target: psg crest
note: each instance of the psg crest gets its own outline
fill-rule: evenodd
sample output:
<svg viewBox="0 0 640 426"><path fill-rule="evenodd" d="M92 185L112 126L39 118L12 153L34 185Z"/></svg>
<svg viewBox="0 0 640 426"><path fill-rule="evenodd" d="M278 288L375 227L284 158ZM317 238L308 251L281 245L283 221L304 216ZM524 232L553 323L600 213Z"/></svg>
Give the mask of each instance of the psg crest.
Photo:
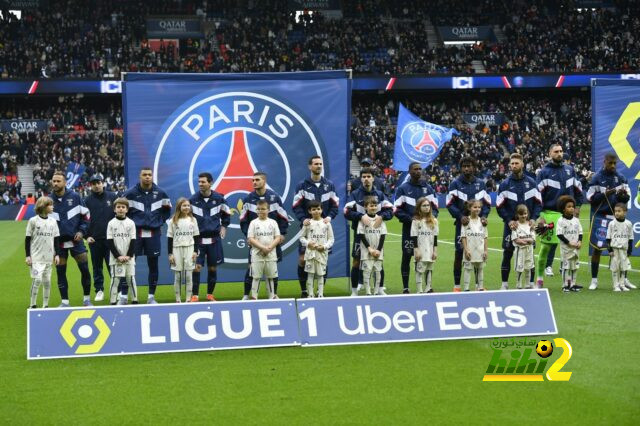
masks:
<svg viewBox="0 0 640 426"><path fill-rule="evenodd" d="M243 198L253 190L252 181L253 174L258 171L266 172L268 187L280 196L289 214L290 228L283 250L290 249L298 239L299 229L290 212L295 184L308 176L307 159L314 155L323 156L319 141L310 124L299 112L276 98L253 92L206 93L181 105L166 121L158 135L154 164L154 181L171 192L191 195L197 192L198 173L204 171L212 173L214 177L212 189L225 195L232 214L231 225L224 243L225 263L246 263L247 251L244 235L240 232L239 221Z"/></svg>
<svg viewBox="0 0 640 426"><path fill-rule="evenodd" d="M458 134L457 130L453 128L449 128L424 121L400 104L399 111L393 162L393 169L401 171L407 171L411 162L418 162L424 167L428 166L438 155L445 143L452 139L452 135Z"/></svg>
<svg viewBox="0 0 640 426"><path fill-rule="evenodd" d="M401 135L401 145L404 153L411 161L415 161L421 163L429 163L438 152L445 141L443 137L442 127L422 121L415 121L407 124L402 128Z"/></svg>
<svg viewBox="0 0 640 426"><path fill-rule="evenodd" d="M128 187L138 183L141 167L152 168L154 182L166 192L174 203L180 197L190 197L198 192L198 174L208 172L213 176L212 189L224 195L231 212L231 222L221 242L225 260L218 270L218 282L240 281L244 279L249 252L246 239L239 226L240 215L243 209L242 201L253 189L252 179L256 171L267 174L267 186L281 198L289 220L289 226L282 247L282 260L278 265L279 279L297 278L298 246L301 226L292 209L294 194L298 183L309 177L308 160L313 156L320 156L324 164L324 176L335 183L337 193L344 194L348 175L348 161L351 83L345 71L324 72L227 74L149 73L127 73L123 85L123 115L125 131L125 171ZM336 242L328 266L329 276L342 276L347 273L348 258L346 223L341 214L333 223ZM161 268L159 282L172 283L173 277L169 268ZM146 264L142 261L137 271L142 277L146 272ZM162 250L163 263L166 251Z"/></svg>

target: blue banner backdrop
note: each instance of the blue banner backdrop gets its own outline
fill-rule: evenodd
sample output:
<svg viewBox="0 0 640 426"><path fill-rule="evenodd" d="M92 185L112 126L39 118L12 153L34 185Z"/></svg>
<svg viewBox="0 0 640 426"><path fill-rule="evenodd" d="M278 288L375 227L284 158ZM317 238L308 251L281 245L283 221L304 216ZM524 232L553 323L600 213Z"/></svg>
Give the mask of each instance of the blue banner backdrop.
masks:
<svg viewBox="0 0 640 426"><path fill-rule="evenodd" d="M291 222L283 247L284 257L279 266L279 278L284 279L297 279L297 250L301 227L291 211L295 185L309 176L308 159L315 154L323 157L325 177L333 181L342 204L346 196L346 183L348 175L348 159L351 83L345 72L311 72L304 73L228 74L127 74L123 86L123 112L125 128L125 171L128 187L137 184L140 167L152 166L156 183L168 193L174 204L178 197L189 197L197 191L198 172L210 172L214 177L213 189L226 195L232 214L231 226L224 241L225 263L219 268L218 279L223 282L243 280L249 248L239 228L241 201L252 189L251 176L257 170L267 172L268 187L280 195ZM328 266L329 277L345 277L348 272L348 236L346 222L341 214L332 222L336 241ZM160 283L173 283L173 278L164 258L161 262ZM137 262L137 277L146 277L146 261ZM146 283L146 278L138 281Z"/></svg>
<svg viewBox="0 0 640 426"><path fill-rule="evenodd" d="M640 231L640 205L637 200L638 190L638 179L640 179L640 141L640 81L634 80L623 80L593 79L591 88L592 100L592 170L597 171L602 168L605 154L612 151L618 155L619 159L617 171L627 178L631 191L631 197L627 217L633 224L635 235ZM640 256L640 248L636 247L634 242L633 256Z"/></svg>
<svg viewBox="0 0 640 426"><path fill-rule="evenodd" d="M193 351L299 345L299 337L295 303L293 299L244 302L239 301L191 304L135 305L127 306L106 306L89 309L83 308L47 309L29 310L28 315L28 359L71 357Z"/></svg>
<svg viewBox="0 0 640 426"><path fill-rule="evenodd" d="M85 308L31 309L27 311L27 359L37 359L249 348L279 346L312 346L499 337L558 334L548 289L537 290L503 291L362 297L345 297L314 299L291 299L180 304L105 306Z"/></svg>
<svg viewBox="0 0 640 426"><path fill-rule="evenodd" d="M437 340L556 334L557 329L548 291L544 290L498 291L420 295L396 295L384 297L349 297L297 300L302 346L332 345L431 340Z"/></svg>

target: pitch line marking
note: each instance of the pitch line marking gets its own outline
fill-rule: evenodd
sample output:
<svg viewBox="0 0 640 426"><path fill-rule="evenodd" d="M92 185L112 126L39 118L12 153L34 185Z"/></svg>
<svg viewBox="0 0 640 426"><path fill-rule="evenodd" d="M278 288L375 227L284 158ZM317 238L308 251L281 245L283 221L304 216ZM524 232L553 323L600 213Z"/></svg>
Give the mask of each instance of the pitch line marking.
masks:
<svg viewBox="0 0 640 426"><path fill-rule="evenodd" d="M438 243L442 243L447 244L454 245L454 241L450 241L442 240L438 239ZM498 249L489 247L488 250L491 251L499 252L503 252L503 249ZM590 265L590 262L580 261L578 262L582 265ZM388 235L399 236L403 236L400 234L392 233L388 233ZM640 272L640 270L631 268L630 271L635 272ZM562 260L559 258L554 256L554 260ZM391 242L400 242L398 241L388 241ZM538 257L538 254L535 254L535 257Z"/></svg>

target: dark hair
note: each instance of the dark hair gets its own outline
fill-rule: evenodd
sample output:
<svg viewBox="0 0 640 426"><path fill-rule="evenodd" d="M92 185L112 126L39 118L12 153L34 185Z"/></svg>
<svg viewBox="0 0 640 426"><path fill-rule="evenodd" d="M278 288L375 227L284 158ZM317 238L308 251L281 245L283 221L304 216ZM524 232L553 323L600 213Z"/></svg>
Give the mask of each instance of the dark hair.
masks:
<svg viewBox="0 0 640 426"><path fill-rule="evenodd" d="M198 178L205 178L209 184L210 183L211 183L213 179L213 177L211 173L207 172L201 172L203 173L199 173Z"/></svg>
<svg viewBox="0 0 640 426"><path fill-rule="evenodd" d="M568 195L563 195L558 198L557 203L557 209L560 213L564 213L565 207L566 209L567 204L573 204L575 207L576 203L576 202L574 198Z"/></svg>
<svg viewBox="0 0 640 426"><path fill-rule="evenodd" d="M628 204L619 202L615 204L614 209L618 207L622 209L622 210L626 212L628 211L627 205Z"/></svg>
<svg viewBox="0 0 640 426"><path fill-rule="evenodd" d="M607 152L604 157L604 160L618 160L618 156L615 153L611 152Z"/></svg>
<svg viewBox="0 0 640 426"><path fill-rule="evenodd" d="M313 160L318 159L322 159L319 155L315 155L311 157L310 157L308 161L308 163L310 166L313 162Z"/></svg>
<svg viewBox="0 0 640 426"><path fill-rule="evenodd" d="M321 207L321 203L319 201L315 200L312 200L308 203L307 210L311 210L313 208Z"/></svg>
<svg viewBox="0 0 640 426"><path fill-rule="evenodd" d="M408 170L412 170L410 169L415 165L419 165L422 170L422 166L421 163L414 161L410 163L408 167Z"/></svg>
<svg viewBox="0 0 640 426"><path fill-rule="evenodd" d="M373 169L368 167L367 167L360 169L360 177L365 174L369 174L373 176L374 176Z"/></svg>
<svg viewBox="0 0 640 426"><path fill-rule="evenodd" d="M258 171L253 174L254 177L258 176L262 176L265 180L267 179L267 175L266 173L261 171Z"/></svg>
<svg viewBox="0 0 640 426"><path fill-rule="evenodd" d="M65 181L66 181L66 173L60 170L55 170L52 175L52 178L57 175L60 176L62 176Z"/></svg>
<svg viewBox="0 0 640 426"><path fill-rule="evenodd" d="M371 204L375 204L376 205L378 204L378 200L377 197L373 196L366 196L363 201L363 205L366 207Z"/></svg>
<svg viewBox="0 0 640 426"><path fill-rule="evenodd" d="M461 159L459 164L461 168L464 164L468 164L474 167L475 168L477 164L475 158L470 156L466 156Z"/></svg>
<svg viewBox="0 0 640 426"><path fill-rule="evenodd" d="M141 167L140 171L148 170L151 171L153 170L152 167L148 166L145 166Z"/></svg>
<svg viewBox="0 0 640 426"><path fill-rule="evenodd" d="M514 153L510 155L510 160L517 159L521 161L523 161L523 156L519 153Z"/></svg>
<svg viewBox="0 0 640 426"><path fill-rule="evenodd" d="M256 202L256 206L262 205L266 205L269 206L269 204L265 199L261 199Z"/></svg>
<svg viewBox="0 0 640 426"><path fill-rule="evenodd" d="M562 148L563 148L562 144L557 142L553 143L552 143L549 148L549 151L551 151L554 147L558 146Z"/></svg>

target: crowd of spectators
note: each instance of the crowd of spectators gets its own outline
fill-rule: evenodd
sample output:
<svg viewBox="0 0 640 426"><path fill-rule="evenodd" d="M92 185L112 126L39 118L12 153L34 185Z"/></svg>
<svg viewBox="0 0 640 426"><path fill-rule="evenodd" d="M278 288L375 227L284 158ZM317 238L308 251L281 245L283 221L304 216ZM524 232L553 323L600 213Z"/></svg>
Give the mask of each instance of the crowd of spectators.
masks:
<svg viewBox="0 0 640 426"><path fill-rule="evenodd" d="M511 152L520 152L524 157L527 173L534 175L546 163L548 148L551 143L561 143L578 173L586 180L591 170L591 119L589 98L585 95L534 95L527 93L495 97L471 95L453 98L408 96L403 98L386 98L367 96L353 99L353 124L351 133L352 153L358 160L371 159L376 167L386 178L391 190L398 175L392 169L393 154L396 135L396 119L400 102L424 120L455 128L461 133L445 145L438 157L426 172L437 192L443 193L447 191L449 183L459 174L458 163L463 156L473 156L478 162L478 169L482 178L487 180L489 186L494 187L509 174L508 157ZM463 113L495 112L504 114L505 122L495 126L480 124L471 126L464 123Z"/></svg>
<svg viewBox="0 0 640 426"><path fill-rule="evenodd" d="M475 2L456 0L415 1L349 0L342 1L343 17L338 19L320 14L298 16L294 13L282 13L290 7L288 0L234 2L226 0L156 1L99 0L92 2L51 0L39 9L24 11L20 20L7 16L0 26L0 78L57 77L119 77L122 71L176 72L248 72L338 69L350 68L359 74L474 73L473 60L480 60L488 72L638 71L640 67L640 15L634 0L610 0L611 8L577 10L577 0L540 0L526 1L486 0ZM183 15L198 15L207 23L203 38L180 40L179 49L169 40L155 47L147 40L145 18L149 15ZM429 21L435 26L487 25L501 29L502 39L473 45L457 46L428 45L427 25Z"/></svg>
<svg viewBox="0 0 640 426"><path fill-rule="evenodd" d="M458 95L454 98L440 94L394 96L354 95L352 107L351 154L357 160L368 158L385 178L388 192L392 192L398 175L393 168L393 155L396 133L396 119L400 102L424 120L455 128L460 132L443 149L435 161L426 171L433 186L440 193L446 192L451 181L459 174L458 163L463 156L470 155L477 159L479 175L493 188L508 175L508 155L516 150L524 155L527 172L533 175L544 165L549 145L554 142L560 142L580 175L586 180L591 168L591 120L588 95L579 92L544 94L524 92L494 96L467 93ZM85 100L65 99L41 110L29 106L33 103L19 103L5 109L3 117L50 119L50 129L44 132L4 133L0 136L0 176L1 203L22 202L17 180L17 164L32 164L36 196L49 192L49 183L54 170L65 170L72 161L86 167L78 182L77 191L84 193L88 191L88 178L95 173L103 173L108 190L124 191L124 160L121 111L118 106L99 98ZM499 125L480 124L471 126L464 123L463 113L501 113L506 121Z"/></svg>
<svg viewBox="0 0 640 426"><path fill-rule="evenodd" d="M0 165L0 204L10 204L25 203L29 195L22 192L22 185L17 176L18 165L26 164L33 165L33 179L35 188L34 199L50 191L50 180L55 170L65 171L71 162L79 163L85 167L75 189L80 192L86 193L88 189L88 179L91 174L103 173L108 190L124 191L124 162L121 108L103 99L91 98L62 97L60 98L40 98L36 100L4 99L1 105L0 119L29 120L43 120L48 123L44 131L10 132L0 132L0 156L2 161Z"/></svg>

